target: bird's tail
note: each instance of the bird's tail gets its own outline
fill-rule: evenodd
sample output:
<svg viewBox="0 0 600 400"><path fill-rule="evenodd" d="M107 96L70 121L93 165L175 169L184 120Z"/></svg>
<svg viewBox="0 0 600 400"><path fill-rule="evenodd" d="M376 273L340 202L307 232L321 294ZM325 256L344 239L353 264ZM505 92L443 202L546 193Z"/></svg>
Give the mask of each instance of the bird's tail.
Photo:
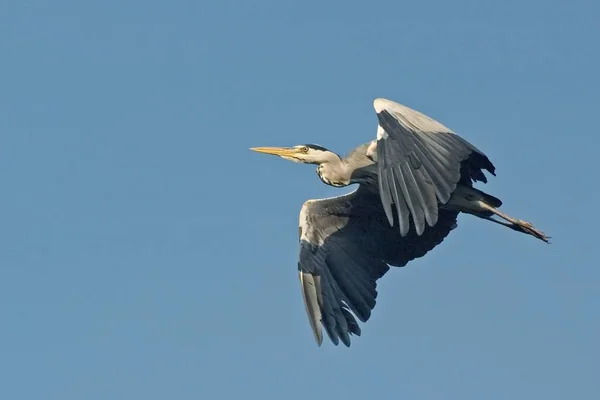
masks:
<svg viewBox="0 0 600 400"><path fill-rule="evenodd" d="M531 235L549 244L550 238L536 228L529 222L517 219L501 212L497 209L503 204L501 200L482 191L469 186L458 185L451 198L446 205L449 208L458 211L471 214L507 227L519 232ZM508 222L504 222L494 218L495 215Z"/></svg>

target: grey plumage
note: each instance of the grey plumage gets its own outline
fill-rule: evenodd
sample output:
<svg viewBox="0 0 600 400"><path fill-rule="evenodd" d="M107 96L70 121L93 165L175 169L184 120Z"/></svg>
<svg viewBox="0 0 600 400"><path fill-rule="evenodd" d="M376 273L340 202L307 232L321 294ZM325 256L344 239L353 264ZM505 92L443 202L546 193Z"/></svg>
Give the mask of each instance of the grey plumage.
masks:
<svg viewBox="0 0 600 400"><path fill-rule="evenodd" d="M350 346L350 336L362 334L357 319L364 323L369 319L377 299L377 281L393 266L402 267L412 260L423 256L440 244L457 225L457 216L461 211L533 236L547 242L549 238L527 222L513 218L499 211L502 201L473 187L475 181L488 182L483 170L495 175L495 168L485 154L438 122L416 111L389 100L375 99L374 104L378 120L377 139L356 148L343 158L319 145L302 145L284 148L263 147L251 149L259 152L276 155L292 161L318 165L317 172L322 182L334 186L360 185L355 191L338 197L306 201L301 208L299 225L300 249L298 268L302 294L311 328L318 344L323 340L323 328L333 343Z"/></svg>
<svg viewBox="0 0 600 400"><path fill-rule="evenodd" d="M422 114L408 108L386 100L378 99L375 104L379 125L384 133L378 137L377 154L381 198L390 224L393 224L391 207L394 203L400 216L399 223L402 235L407 234L409 216L412 216L417 232L422 232L426 221L430 227L436 224L438 216L438 203L447 204L460 179L485 180L482 168L495 175L495 167L483 153L443 125ZM466 176L461 174L461 168L466 172Z"/></svg>
<svg viewBox="0 0 600 400"><path fill-rule="evenodd" d="M351 311L360 321L365 322L369 319L377 298L376 281L388 271L390 265L403 268L409 261L424 255L442 241L456 225L457 211L442 210L435 229L427 227L419 237L413 229L402 238L400 232L389 224L376 192L361 185L355 192L335 198L308 201L302 206L301 216L300 255L298 264L305 301L309 302L307 309L311 326L319 344L322 339L319 318L333 343L338 344L338 339L350 346L349 332L360 335L360 330L354 317L347 311ZM320 287L323 298L316 304ZM318 286L311 283L317 278L321 278Z"/></svg>

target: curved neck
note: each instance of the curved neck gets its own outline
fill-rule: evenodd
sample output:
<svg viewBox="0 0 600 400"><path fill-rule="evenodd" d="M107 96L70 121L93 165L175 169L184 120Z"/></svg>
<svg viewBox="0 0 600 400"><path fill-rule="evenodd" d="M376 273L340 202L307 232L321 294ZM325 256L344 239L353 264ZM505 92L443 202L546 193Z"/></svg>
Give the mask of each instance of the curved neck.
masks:
<svg viewBox="0 0 600 400"><path fill-rule="evenodd" d="M336 187L341 187L346 186L350 184L350 174L348 174L346 166L344 162L339 158L337 160L333 160L324 162L319 164L316 171L321 181L328 185Z"/></svg>

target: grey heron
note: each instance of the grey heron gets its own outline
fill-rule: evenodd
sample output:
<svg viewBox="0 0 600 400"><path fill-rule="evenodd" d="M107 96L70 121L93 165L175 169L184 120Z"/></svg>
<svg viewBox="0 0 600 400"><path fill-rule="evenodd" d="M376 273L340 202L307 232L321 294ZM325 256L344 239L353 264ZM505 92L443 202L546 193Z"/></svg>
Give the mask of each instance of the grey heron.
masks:
<svg viewBox="0 0 600 400"><path fill-rule="evenodd" d="M350 347L350 335L360 336L361 330L356 318L365 323L376 305L377 282L392 266L402 267L412 260L423 256L443 241L457 225L457 217L460 212L474 215L548 242L548 237L528 222L511 217L498 210L502 203L499 199L473 187L474 182L488 183L484 170L495 176L495 167L484 153L437 121L415 110L387 99L379 98L373 102L378 121L376 139L357 147L343 158L321 146L308 144L289 147L255 147L250 150L278 156L294 162L316 164L318 177L326 184L337 187L358 184L358 188L351 193L331 198L307 200L301 207L299 225L300 249L298 268L302 293L311 328L318 346L322 344L324 329L335 346L340 342Z"/></svg>

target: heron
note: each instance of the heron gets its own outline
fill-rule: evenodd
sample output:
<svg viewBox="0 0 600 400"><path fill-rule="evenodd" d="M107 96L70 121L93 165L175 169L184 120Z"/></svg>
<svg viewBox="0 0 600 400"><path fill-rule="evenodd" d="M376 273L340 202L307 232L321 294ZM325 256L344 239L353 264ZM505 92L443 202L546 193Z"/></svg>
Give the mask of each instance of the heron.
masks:
<svg viewBox="0 0 600 400"><path fill-rule="evenodd" d="M405 267L410 261L423 256L440 244L457 225L457 214L465 213L499 224L549 243L549 237L528 222L510 216L500 211L501 200L474 187L475 182L488 183L484 170L495 177L495 167L484 153L438 121L420 112L388 99L378 98L372 103L378 120L376 138L355 148L343 157L319 145L306 144L289 147L253 147L253 151L277 156L292 162L317 165L316 172L323 183L335 187L358 185L354 191L337 197L307 200L301 207L299 219L299 250L298 271L302 295L311 329L318 346L323 343L323 329L336 347L340 341L347 347L351 345L350 335L361 336L361 329L357 320L367 323L376 304L377 282L392 267Z"/></svg>

